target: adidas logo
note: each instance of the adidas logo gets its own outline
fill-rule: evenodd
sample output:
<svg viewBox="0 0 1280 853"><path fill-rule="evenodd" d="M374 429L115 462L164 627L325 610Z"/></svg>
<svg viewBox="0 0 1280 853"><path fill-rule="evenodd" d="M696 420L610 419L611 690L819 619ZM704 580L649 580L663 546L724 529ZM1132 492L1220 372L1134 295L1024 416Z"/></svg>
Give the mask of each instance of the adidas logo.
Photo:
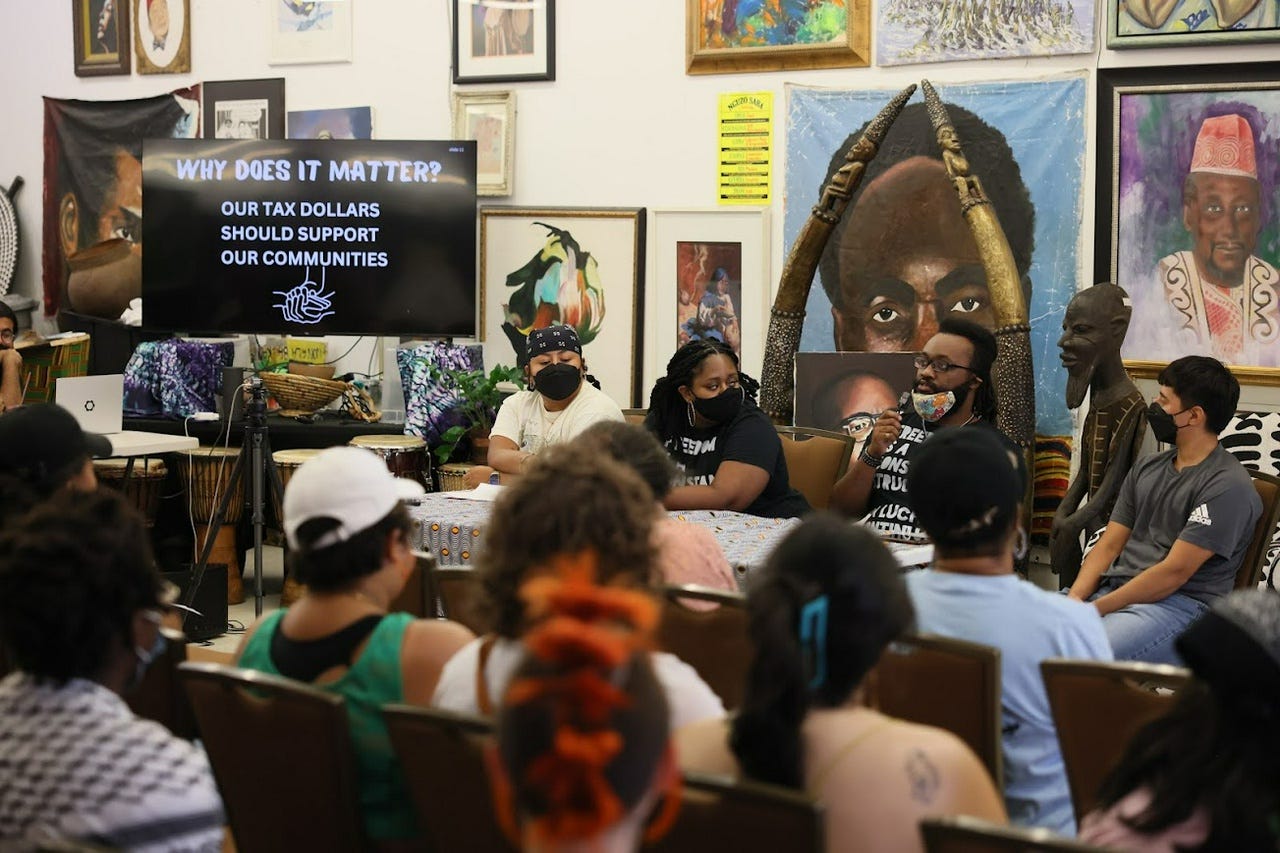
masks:
<svg viewBox="0 0 1280 853"><path fill-rule="evenodd" d="M1200 525L1211 526L1212 522L1207 509L1207 504L1202 504L1191 511L1187 522L1202 524Z"/></svg>

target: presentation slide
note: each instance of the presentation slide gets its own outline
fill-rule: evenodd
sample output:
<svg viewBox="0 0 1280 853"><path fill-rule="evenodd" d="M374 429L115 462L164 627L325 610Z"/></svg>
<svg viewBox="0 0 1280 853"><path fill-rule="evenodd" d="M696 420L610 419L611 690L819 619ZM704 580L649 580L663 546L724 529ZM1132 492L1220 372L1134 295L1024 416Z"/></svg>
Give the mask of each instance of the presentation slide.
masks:
<svg viewBox="0 0 1280 853"><path fill-rule="evenodd" d="M143 161L143 315L145 328L184 331L475 336L477 314L476 237L476 149L474 141L306 140L161 140L145 141Z"/></svg>

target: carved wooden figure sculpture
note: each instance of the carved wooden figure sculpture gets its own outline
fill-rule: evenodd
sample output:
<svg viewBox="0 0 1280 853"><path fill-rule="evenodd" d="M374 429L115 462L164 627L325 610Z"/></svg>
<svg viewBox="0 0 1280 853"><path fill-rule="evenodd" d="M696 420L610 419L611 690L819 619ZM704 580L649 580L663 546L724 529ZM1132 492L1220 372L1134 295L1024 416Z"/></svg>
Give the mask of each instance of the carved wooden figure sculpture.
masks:
<svg viewBox="0 0 1280 853"><path fill-rule="evenodd" d="M1125 371L1120 352L1131 317L1131 302L1126 292L1115 284L1104 282L1078 292L1066 308L1059 345L1063 364L1068 374L1066 397L1068 408L1080 408L1087 390L1091 397L1078 450L1079 467L1053 519L1050 549L1051 564L1061 586L1069 587L1075 580L1082 559L1081 532L1089 539L1106 526L1122 483L1138 453L1146 433L1146 405L1144 397Z"/></svg>

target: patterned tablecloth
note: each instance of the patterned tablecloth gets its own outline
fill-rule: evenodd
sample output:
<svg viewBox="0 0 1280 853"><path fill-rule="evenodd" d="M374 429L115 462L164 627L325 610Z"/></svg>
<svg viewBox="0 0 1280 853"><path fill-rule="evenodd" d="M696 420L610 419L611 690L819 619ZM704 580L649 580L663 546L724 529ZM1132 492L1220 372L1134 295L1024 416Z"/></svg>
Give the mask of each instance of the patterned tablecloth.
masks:
<svg viewBox="0 0 1280 853"><path fill-rule="evenodd" d="M440 565L470 565L474 563L484 527L492 507L491 503L458 498L456 491L426 494L416 506L410 506L410 513L420 524L420 548L435 554ZM798 520L762 518L742 513L727 511L681 511L669 513L673 517L704 526L714 534L730 564L734 566L740 579L751 570L762 565L774 546Z"/></svg>

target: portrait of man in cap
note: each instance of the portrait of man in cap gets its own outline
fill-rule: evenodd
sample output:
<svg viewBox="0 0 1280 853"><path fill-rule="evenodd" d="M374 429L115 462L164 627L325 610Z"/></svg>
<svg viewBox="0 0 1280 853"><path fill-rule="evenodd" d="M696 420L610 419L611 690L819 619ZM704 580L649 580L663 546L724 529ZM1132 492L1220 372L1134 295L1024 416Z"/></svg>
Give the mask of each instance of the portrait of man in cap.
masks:
<svg viewBox="0 0 1280 853"><path fill-rule="evenodd" d="M1255 254L1264 219L1253 129L1245 116L1236 113L1205 118L1196 137L1190 169L1183 186L1182 221L1192 246L1163 257L1158 264L1159 285L1172 312L1172 322L1185 351L1211 355L1226 363L1275 365L1280 362L1276 352L1280 333L1280 275L1275 266Z"/></svg>

